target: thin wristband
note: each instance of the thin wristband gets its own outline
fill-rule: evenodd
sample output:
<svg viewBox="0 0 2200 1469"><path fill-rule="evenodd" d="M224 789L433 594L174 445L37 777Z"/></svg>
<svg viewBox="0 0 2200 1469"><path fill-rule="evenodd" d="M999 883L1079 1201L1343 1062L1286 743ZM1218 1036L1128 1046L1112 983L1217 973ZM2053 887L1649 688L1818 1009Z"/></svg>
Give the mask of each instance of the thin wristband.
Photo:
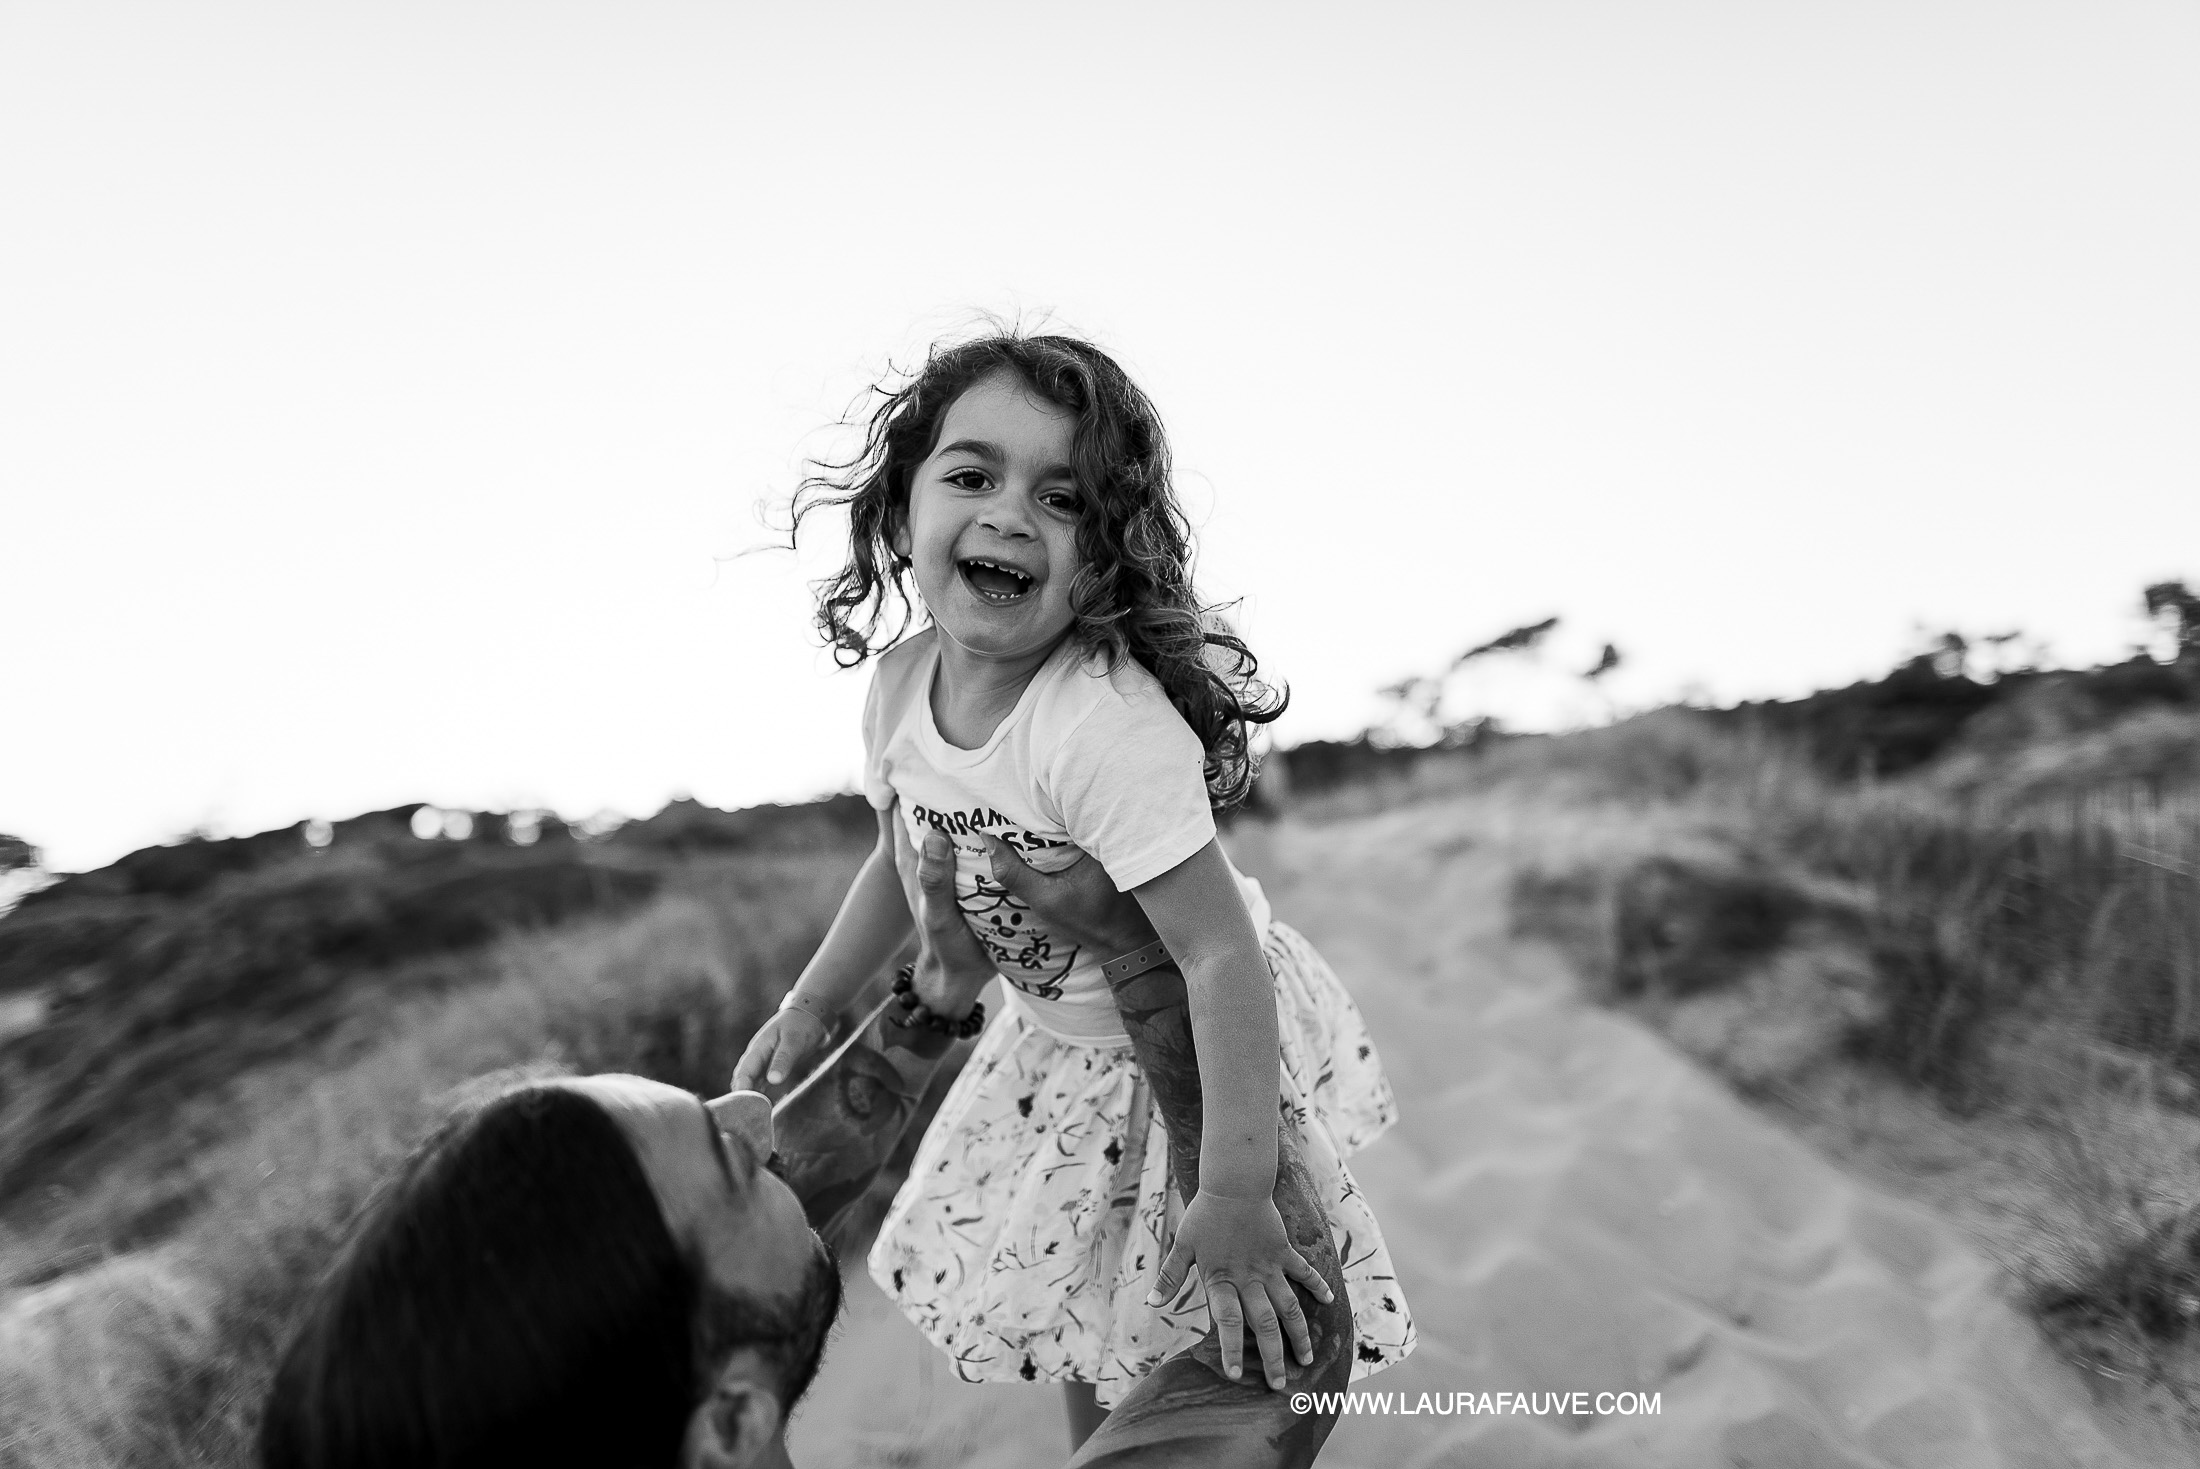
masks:
<svg viewBox="0 0 2200 1469"><path fill-rule="evenodd" d="M821 1008L822 1002L813 997L802 995L798 989L791 988L783 998L778 1010L798 1009L811 1015L829 1031L833 1029L837 1019L837 1014Z"/></svg>
<svg viewBox="0 0 2200 1469"><path fill-rule="evenodd" d="M1171 961L1165 942L1157 940L1151 944L1103 964L1102 969L1103 978L1111 985L1126 980L1155 967Z"/></svg>

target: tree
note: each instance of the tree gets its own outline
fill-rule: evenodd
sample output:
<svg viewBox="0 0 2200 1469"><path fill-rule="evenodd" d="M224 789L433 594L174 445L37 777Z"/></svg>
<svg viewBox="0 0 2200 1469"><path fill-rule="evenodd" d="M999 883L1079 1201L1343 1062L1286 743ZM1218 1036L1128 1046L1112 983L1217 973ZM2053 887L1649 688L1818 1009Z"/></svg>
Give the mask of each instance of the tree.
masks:
<svg viewBox="0 0 2200 1469"><path fill-rule="evenodd" d="M1558 626L1560 619L1554 616L1537 623L1514 628L1489 641L1466 650L1454 660L1453 669L1458 668L1475 659L1494 653L1524 651L1530 651Z"/></svg>
<svg viewBox="0 0 2200 1469"><path fill-rule="evenodd" d="M2147 613L2151 619L2165 626L2172 639L2172 661L2181 663L2188 659L2200 659L2200 596L2189 590L2182 580L2171 580L2145 587L2143 594Z"/></svg>
<svg viewBox="0 0 2200 1469"><path fill-rule="evenodd" d="M1432 739L1439 745L1454 748L1472 743L1497 730L1496 720L1484 716L1448 721L1443 713L1456 676L1469 664L1495 654L1535 653L1542 640L1559 626L1560 618L1553 616L1540 622L1513 628L1460 653L1435 677L1414 675L1377 690L1396 705L1391 717L1375 732L1390 742L1420 744Z"/></svg>
<svg viewBox="0 0 2200 1469"><path fill-rule="evenodd" d="M6 916L26 894L49 885L55 879L41 870L42 852L27 841L6 833L0 833L0 916Z"/></svg>
<svg viewBox="0 0 2200 1469"><path fill-rule="evenodd" d="M1970 653L1970 642L1958 632L1950 630L1939 635L1924 656L1929 660L1935 674L1940 678L1949 679L1965 676Z"/></svg>
<svg viewBox="0 0 2200 1469"><path fill-rule="evenodd" d="M39 849L22 839L0 831L0 874L38 866L42 857Z"/></svg>

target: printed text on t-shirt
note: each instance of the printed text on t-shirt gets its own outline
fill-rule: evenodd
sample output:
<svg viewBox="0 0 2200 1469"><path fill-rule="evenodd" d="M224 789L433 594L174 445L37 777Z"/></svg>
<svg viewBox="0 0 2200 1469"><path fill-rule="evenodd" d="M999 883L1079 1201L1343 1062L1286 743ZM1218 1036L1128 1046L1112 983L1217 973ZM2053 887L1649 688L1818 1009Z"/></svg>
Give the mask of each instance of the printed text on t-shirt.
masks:
<svg viewBox="0 0 2200 1469"><path fill-rule="evenodd" d="M962 811L937 811L912 801L909 806L912 819L954 835L975 835L989 828L1007 828L994 833L1014 850L1029 851L1067 845L1064 841L1042 837L1017 827L999 812L988 808L978 808Z"/></svg>
<svg viewBox="0 0 2200 1469"><path fill-rule="evenodd" d="M1080 948L1057 949L1050 934L1023 902L991 879L981 856L959 845L956 878L957 907L1006 982L1034 997L1052 1000L1063 995L1062 980L1077 961ZM1018 826L995 809L981 807L952 811L935 810L913 801L905 803L916 837L926 825L963 838L989 831L1019 853L1071 845L1064 839L1044 837Z"/></svg>

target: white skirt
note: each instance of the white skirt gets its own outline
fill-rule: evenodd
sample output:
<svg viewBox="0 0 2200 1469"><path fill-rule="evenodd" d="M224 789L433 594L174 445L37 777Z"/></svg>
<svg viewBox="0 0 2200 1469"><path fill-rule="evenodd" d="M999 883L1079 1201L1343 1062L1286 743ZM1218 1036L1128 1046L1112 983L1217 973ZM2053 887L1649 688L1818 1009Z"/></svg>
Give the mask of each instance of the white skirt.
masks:
<svg viewBox="0 0 2200 1469"><path fill-rule="evenodd" d="M1130 1049L1064 1041L1012 1009L990 1023L925 1135L867 1260L872 1277L968 1381L1079 1381L1095 1384L1098 1404L1112 1407L1151 1367L1197 1339L1207 1328L1204 1291L1197 1284L1180 1310L1145 1305L1183 1211L1170 1185L1166 1133ZM1359 1011L1327 964L1294 929L1271 922L1264 947L1273 974L1281 1042L1280 1088L1299 1121L1307 1165L1331 1222L1353 1308L1357 1345L1351 1376L1358 1379L1408 1355L1417 1336L1377 1221L1343 1162L1395 1121L1396 1105Z"/></svg>

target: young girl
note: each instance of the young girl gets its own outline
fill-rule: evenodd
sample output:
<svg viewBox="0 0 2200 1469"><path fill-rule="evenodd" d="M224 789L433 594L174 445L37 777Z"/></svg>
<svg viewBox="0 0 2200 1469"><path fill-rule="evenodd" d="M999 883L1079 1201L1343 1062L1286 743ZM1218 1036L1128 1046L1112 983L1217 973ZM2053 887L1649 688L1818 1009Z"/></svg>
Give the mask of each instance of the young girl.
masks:
<svg viewBox="0 0 2200 1469"><path fill-rule="evenodd" d="M1338 1242L1358 1335L1354 1378L1403 1358L1416 1338L1377 1223L1342 1162L1392 1123L1395 1106L1359 1013L1334 974L1297 933L1272 918L1259 884L1236 873L1216 840L1212 811L1242 800L1252 783L1247 728L1281 712L1241 641L1204 615L1189 581L1189 533L1173 493L1163 429L1149 401L1106 354L1067 337L998 335L935 352L872 416L864 452L838 478L809 481L796 516L823 503L845 506L852 521L848 564L821 589L819 623L845 665L878 656L864 718L865 786L881 835L817 954L735 1070L736 1089L795 1076L833 1018L908 938L918 899L916 857L933 831L953 840L957 901L1005 980L1002 1007L942 1104L868 1259L873 1277L969 1381L1062 1381L1076 1440L1145 1372L1204 1331L1209 1291L1235 1290L1247 1325L1262 1328L1267 1379L1281 1385L1275 1318L1294 1314L1289 1280L1326 1289L1289 1244L1273 1202L1279 1094L1301 1126L1307 1159ZM1047 871L1089 854L1142 905L1187 980L1204 1108L1199 1191L1187 1208L1169 1186L1166 1141L1100 968L1120 956L1068 949L991 877L988 834ZM876 636L889 599L911 612L911 581L930 624L898 642ZM1164 1267L1190 1294L1150 1302ZM924 996L952 1019L975 998Z"/></svg>

